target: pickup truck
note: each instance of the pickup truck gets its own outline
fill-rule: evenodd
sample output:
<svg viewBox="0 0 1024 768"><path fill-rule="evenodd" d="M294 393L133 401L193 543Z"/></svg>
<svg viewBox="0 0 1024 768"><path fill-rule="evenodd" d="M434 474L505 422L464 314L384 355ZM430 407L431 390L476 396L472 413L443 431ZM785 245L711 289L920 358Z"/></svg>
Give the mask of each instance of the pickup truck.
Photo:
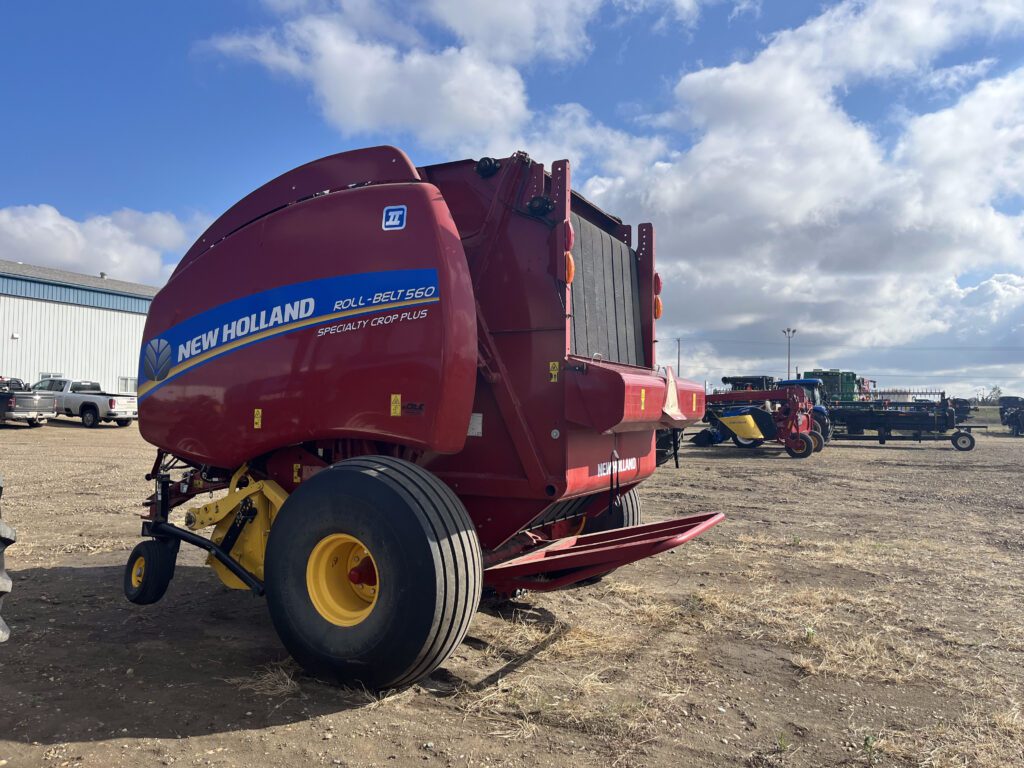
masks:
<svg viewBox="0 0 1024 768"><path fill-rule="evenodd" d="M123 393L115 394L105 393L97 382L56 378L48 378L33 385L32 390L41 393L48 392L55 395L57 414L81 418L83 425L89 428L97 427L102 422L114 422L120 427L128 427L138 415L137 397L133 394Z"/></svg>
<svg viewBox="0 0 1024 768"><path fill-rule="evenodd" d="M30 427L39 427L46 423L48 419L56 416L54 395L47 393L30 391L21 379L0 377L0 423L7 421L19 421L24 422Z"/></svg>

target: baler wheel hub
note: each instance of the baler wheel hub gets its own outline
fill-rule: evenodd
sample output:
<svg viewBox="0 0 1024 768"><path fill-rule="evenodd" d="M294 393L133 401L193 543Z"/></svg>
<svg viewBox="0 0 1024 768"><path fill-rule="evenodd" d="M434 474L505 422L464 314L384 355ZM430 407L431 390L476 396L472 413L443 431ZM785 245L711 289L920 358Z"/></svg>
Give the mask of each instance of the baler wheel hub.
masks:
<svg viewBox="0 0 1024 768"><path fill-rule="evenodd" d="M355 626L365 620L373 610L379 593L376 563L364 544L357 538L348 534L335 533L324 537L313 549L308 559L306 573L307 589L313 606L324 619L337 626Z"/></svg>
<svg viewBox="0 0 1024 768"><path fill-rule="evenodd" d="M349 580L355 585L365 585L371 587L375 587L377 583L377 574L370 556L366 556L354 567L348 572Z"/></svg>

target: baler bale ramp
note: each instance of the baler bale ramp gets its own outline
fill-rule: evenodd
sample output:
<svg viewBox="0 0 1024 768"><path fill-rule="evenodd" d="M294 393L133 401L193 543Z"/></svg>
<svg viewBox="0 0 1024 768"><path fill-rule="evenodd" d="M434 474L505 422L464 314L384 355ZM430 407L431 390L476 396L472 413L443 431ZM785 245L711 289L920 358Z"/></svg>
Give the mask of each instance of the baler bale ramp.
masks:
<svg viewBox="0 0 1024 768"><path fill-rule="evenodd" d="M140 430L158 449L142 544L125 567L125 594L137 603L153 602L169 588L179 543L199 546L224 584L266 595L274 625L287 649L308 670L328 678L382 689L410 683L432 672L462 641L485 585L499 590L550 589L587 581L688 540L721 520L714 514L642 526L637 484L656 470L655 430L690 425L704 413L704 389L655 366L655 322L662 312L653 227L641 224L635 248L630 228L571 191L569 164L560 160L548 173L524 154L417 168L395 147L376 147L327 157L286 173L243 199L215 222L192 247L152 303L139 360ZM183 527L170 521L175 509L212 490L225 496L186 510Z"/></svg>

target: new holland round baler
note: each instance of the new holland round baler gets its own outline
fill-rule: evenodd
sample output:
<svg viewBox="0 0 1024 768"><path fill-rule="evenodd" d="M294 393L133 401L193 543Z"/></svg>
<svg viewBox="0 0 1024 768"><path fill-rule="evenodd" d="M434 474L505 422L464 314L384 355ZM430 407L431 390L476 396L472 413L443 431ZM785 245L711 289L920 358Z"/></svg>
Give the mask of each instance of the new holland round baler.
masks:
<svg viewBox="0 0 1024 768"><path fill-rule="evenodd" d="M314 674L378 688L406 685L432 672L462 640L486 585L499 593L555 589L598 578L623 565L680 545L721 521L717 513L642 525L636 485L655 471L654 431L660 426L684 427L704 414L704 390L655 365L655 323L661 303L652 225L640 225L635 246L630 228L571 191L568 162L555 163L549 174L524 154L417 168L395 147L379 147L329 156L290 171L248 195L217 220L190 249L154 300L147 320L139 367L140 430L158 450L143 534L125 569L124 584L129 600L152 604L167 591L181 541L204 548L224 584L266 595L274 626L293 657ZM181 526L169 521L172 510L190 501ZM204 505L198 497L210 491L226 492Z"/></svg>

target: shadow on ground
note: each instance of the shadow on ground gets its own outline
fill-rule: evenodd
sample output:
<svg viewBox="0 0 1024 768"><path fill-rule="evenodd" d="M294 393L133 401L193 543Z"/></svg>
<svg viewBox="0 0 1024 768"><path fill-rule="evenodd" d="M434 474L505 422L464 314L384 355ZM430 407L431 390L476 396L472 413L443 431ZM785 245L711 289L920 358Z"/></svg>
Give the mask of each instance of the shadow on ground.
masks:
<svg viewBox="0 0 1024 768"><path fill-rule="evenodd" d="M0 647L0 717L4 738L27 744L96 741L123 737L174 738L305 721L318 716L377 704L378 698L367 691L337 687L304 675L291 661L276 636L263 599L222 587L208 568L179 565L166 597L156 605L138 606L128 603L121 591L121 566L36 568L13 572L14 587L3 613L12 628L12 640ZM420 684L428 693L444 697L459 689L481 690L508 676L562 634L554 616L544 610L508 602L482 604L481 611L554 629L537 647L512 659L497 672L472 683L442 668ZM269 696L254 692L250 687L283 675L294 690ZM487 643L469 636L466 649L486 650Z"/></svg>

